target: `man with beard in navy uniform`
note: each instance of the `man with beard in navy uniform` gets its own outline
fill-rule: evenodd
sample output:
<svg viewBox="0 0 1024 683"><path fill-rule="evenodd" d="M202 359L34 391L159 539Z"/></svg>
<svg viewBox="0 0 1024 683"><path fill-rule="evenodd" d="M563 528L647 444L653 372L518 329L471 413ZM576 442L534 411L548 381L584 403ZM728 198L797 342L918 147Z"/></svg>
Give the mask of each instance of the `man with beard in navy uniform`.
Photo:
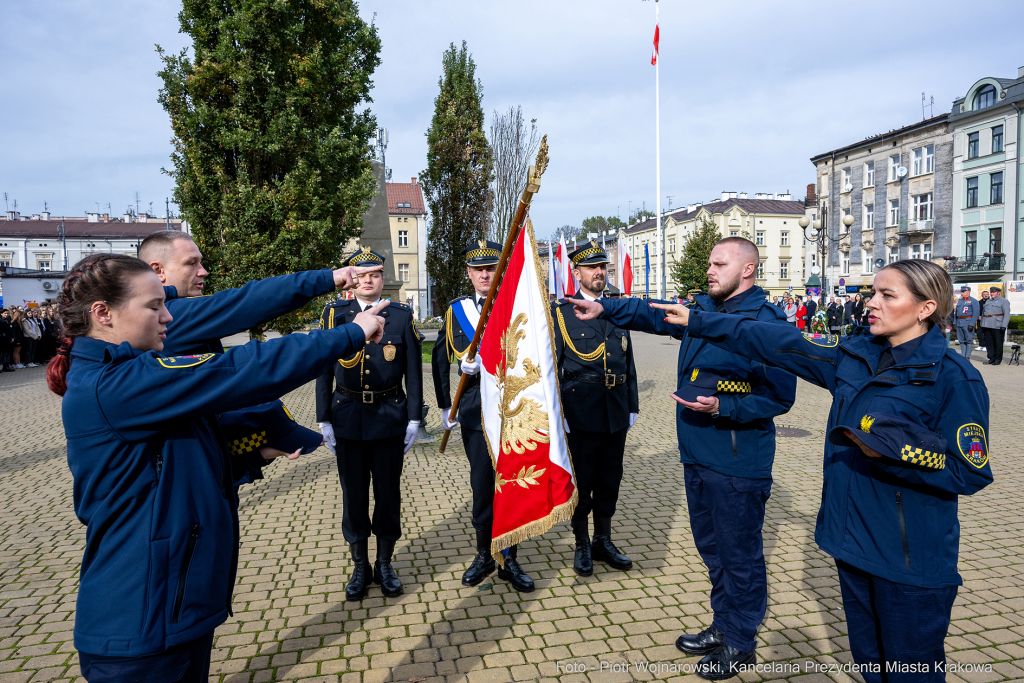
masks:
<svg viewBox="0 0 1024 683"><path fill-rule="evenodd" d="M336 359L316 381L316 415L329 449L336 454L343 497L343 533L351 548L354 570L345 590L347 600L361 600L366 596L371 581L380 584L385 597L400 596L403 587L391 564L396 541L401 537L401 502L400 481L404 456L414 443L422 414L422 365L420 339L414 325L413 311L407 306L393 302L380 313L385 321L383 338L377 343L368 342L353 357ZM351 322L358 313L377 304L384 286L381 270L359 274L354 299L334 302L323 309L321 329L329 329ZM365 246L344 263L351 266L383 265L385 259ZM372 534L377 537L377 562L371 567L368 560L368 537ZM369 513L371 482L375 502L372 522Z"/></svg>

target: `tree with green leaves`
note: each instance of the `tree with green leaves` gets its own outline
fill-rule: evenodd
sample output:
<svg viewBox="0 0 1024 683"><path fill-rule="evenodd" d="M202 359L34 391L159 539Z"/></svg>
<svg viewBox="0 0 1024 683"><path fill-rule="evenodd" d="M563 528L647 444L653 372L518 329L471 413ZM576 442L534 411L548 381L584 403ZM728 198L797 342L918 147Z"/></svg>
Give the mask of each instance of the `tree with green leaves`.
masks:
<svg viewBox="0 0 1024 683"><path fill-rule="evenodd" d="M683 255L672 265L670 275L681 293L696 288L707 292L708 284L707 271L710 255L714 247L721 238L717 224L707 216L701 216L693 233L683 247Z"/></svg>
<svg viewBox="0 0 1024 683"><path fill-rule="evenodd" d="M160 102L169 115L173 134L173 170L165 171L175 179L174 200L189 223L210 274L205 284L215 291L242 285L249 280L304 270L338 266L345 241L359 234L363 214L377 189L371 167L370 144L377 122L368 109L372 73L379 64L380 41L375 28L363 21L353 0L225 0L219 3L185 0L178 18L182 32L192 36L192 47L173 55L156 46L163 63ZM314 302L299 312L279 318L267 327L288 333L318 313L322 302Z"/></svg>
<svg viewBox="0 0 1024 683"><path fill-rule="evenodd" d="M459 50L452 43L442 56L442 74L439 80L439 94L435 100L435 110L427 135L427 169L421 172L422 187L431 216L426 250L426 262L428 273L433 282L436 301L441 305L472 290L463 261L458 255L471 241L485 238L489 217L489 186L492 174L492 153L484 132L484 116L482 106L482 84L475 76L475 65L464 40Z"/></svg>

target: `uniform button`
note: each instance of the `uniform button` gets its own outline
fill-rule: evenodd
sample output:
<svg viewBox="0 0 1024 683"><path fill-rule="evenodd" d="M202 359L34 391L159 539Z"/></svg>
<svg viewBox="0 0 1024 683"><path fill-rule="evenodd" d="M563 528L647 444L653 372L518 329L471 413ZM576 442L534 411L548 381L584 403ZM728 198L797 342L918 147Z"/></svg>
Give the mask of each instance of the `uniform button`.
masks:
<svg viewBox="0 0 1024 683"><path fill-rule="evenodd" d="M365 374L368 375L370 374L370 370L365 370Z"/></svg>
<svg viewBox="0 0 1024 683"><path fill-rule="evenodd" d="M369 385L364 385L364 389L368 389L370 388Z"/></svg>
<svg viewBox="0 0 1024 683"><path fill-rule="evenodd" d="M371 343L368 339L366 342L367 346L368 345Z"/></svg>

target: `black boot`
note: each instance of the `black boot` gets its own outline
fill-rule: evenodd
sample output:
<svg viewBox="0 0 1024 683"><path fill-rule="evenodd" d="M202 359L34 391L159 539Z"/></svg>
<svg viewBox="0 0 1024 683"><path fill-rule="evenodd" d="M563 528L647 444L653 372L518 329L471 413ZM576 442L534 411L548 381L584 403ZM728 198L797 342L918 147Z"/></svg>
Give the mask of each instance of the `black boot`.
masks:
<svg viewBox="0 0 1024 683"><path fill-rule="evenodd" d="M368 561L367 540L365 539L350 545L354 565L352 574L346 588L346 599L353 601L361 600L366 596L373 573L373 569Z"/></svg>
<svg viewBox="0 0 1024 683"><path fill-rule="evenodd" d="M386 597L396 597L402 594L403 590L401 582L391 564L395 542L377 537L377 558L373 570L373 581L381 586L382 592Z"/></svg>
<svg viewBox="0 0 1024 683"><path fill-rule="evenodd" d="M711 626L695 635L682 634L676 641L676 648L689 655L704 655L715 651L724 644L724 633Z"/></svg>
<svg viewBox="0 0 1024 683"><path fill-rule="evenodd" d="M585 576L591 576L593 573L593 563L591 553L591 543L589 533L589 521L587 517L580 520L572 519L572 527L576 542L573 569L578 575Z"/></svg>
<svg viewBox="0 0 1024 683"><path fill-rule="evenodd" d="M526 573L519 564L517 560L517 546L513 545L508 550L505 560L505 566L498 568L498 577L509 582L518 592L532 592L535 588L534 581Z"/></svg>
<svg viewBox="0 0 1024 683"><path fill-rule="evenodd" d="M471 564L462 577L462 584L465 586L475 586L482 582L484 578L494 572L495 568L495 562L491 555L490 548L491 537L487 531L476 530L478 552Z"/></svg>
<svg viewBox="0 0 1024 683"><path fill-rule="evenodd" d="M745 667L756 663L756 654L755 650L744 652L725 644L700 660L695 668L698 676L706 680L716 681L729 679L739 674Z"/></svg>
<svg viewBox="0 0 1024 683"><path fill-rule="evenodd" d="M592 554L593 560L600 560L619 570L629 570L634 565L629 557L621 553L611 541L610 536L611 518L595 516L595 532L592 543Z"/></svg>

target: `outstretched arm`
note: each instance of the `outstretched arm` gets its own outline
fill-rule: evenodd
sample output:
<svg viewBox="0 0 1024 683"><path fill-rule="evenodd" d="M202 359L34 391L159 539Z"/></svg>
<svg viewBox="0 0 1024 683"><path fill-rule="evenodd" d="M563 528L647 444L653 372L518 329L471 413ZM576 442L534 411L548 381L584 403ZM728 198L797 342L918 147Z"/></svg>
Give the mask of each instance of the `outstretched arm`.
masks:
<svg viewBox="0 0 1024 683"><path fill-rule="evenodd" d="M600 317L608 320L617 327L680 338L685 334L685 328L667 323L662 315L650 308L648 300L632 298L624 300L604 299L599 302L592 302L585 300L570 300L574 306L577 317L583 320L591 320Z"/></svg>

